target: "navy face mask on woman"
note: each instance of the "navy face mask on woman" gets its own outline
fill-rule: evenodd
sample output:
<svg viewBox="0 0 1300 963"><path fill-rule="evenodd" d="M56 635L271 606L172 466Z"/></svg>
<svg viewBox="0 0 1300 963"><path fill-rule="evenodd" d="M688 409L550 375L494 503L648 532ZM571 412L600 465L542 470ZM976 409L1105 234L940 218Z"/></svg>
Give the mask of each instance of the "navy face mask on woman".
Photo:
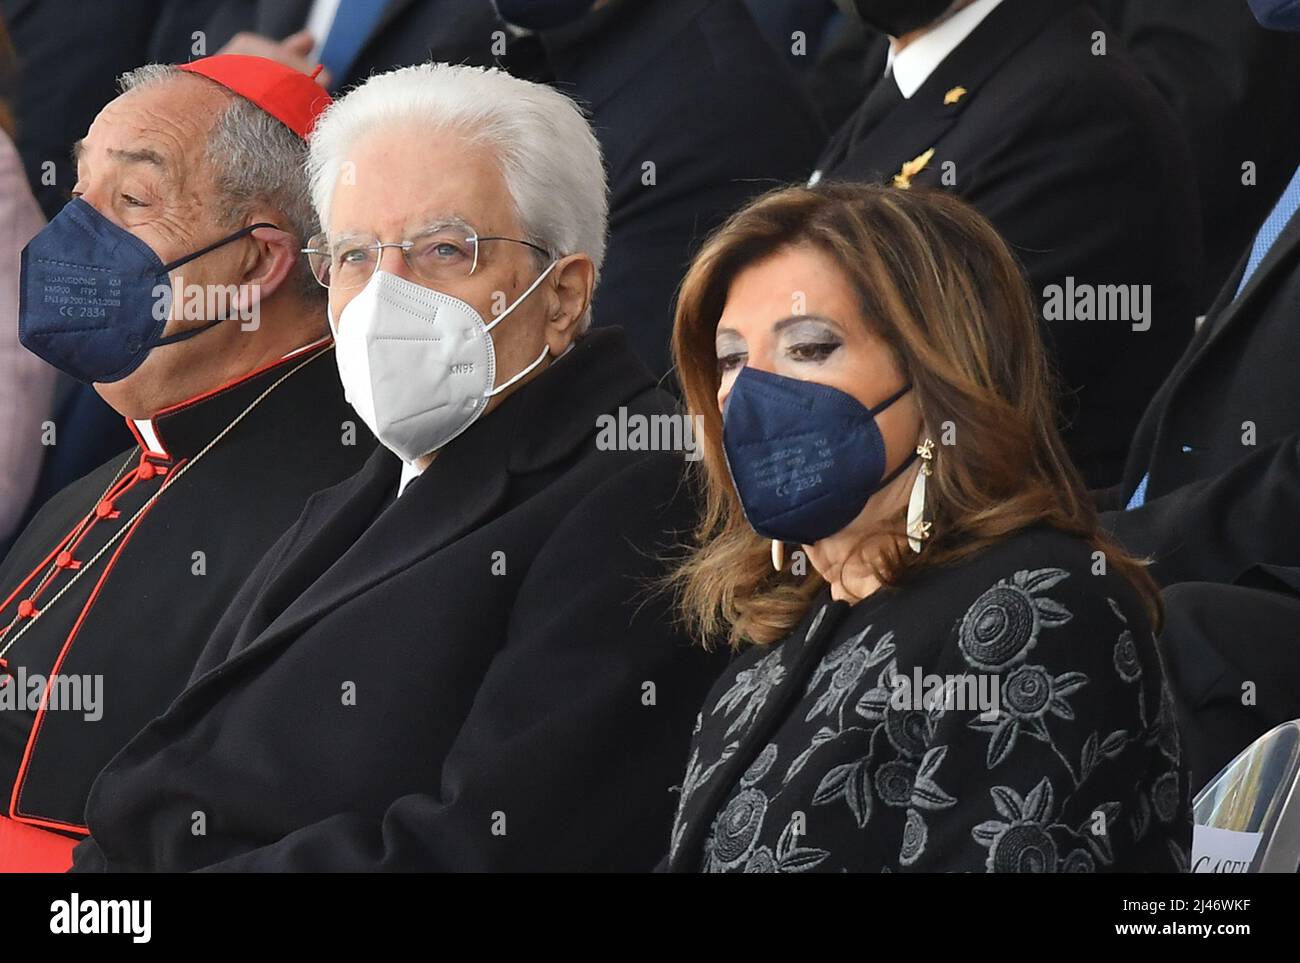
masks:
<svg viewBox="0 0 1300 963"><path fill-rule="evenodd" d="M912 389L910 383L872 410L847 393L823 384L798 380L747 367L738 373L724 407L723 447L731 475L748 522L760 536L786 542L810 545L841 530L860 514L869 498L903 472L915 458L915 453L886 477L888 453L875 417Z"/></svg>
<svg viewBox="0 0 1300 963"><path fill-rule="evenodd" d="M120 381L139 367L153 348L191 338L226 319L212 319L200 327L165 337L161 336L171 310L170 271L271 223L254 224L165 265L148 244L102 215L81 198L72 200L22 251L18 337L26 349L85 384Z"/></svg>
<svg viewBox="0 0 1300 963"><path fill-rule="evenodd" d="M1300 0L1247 0L1258 22L1265 28L1284 31L1300 31Z"/></svg>

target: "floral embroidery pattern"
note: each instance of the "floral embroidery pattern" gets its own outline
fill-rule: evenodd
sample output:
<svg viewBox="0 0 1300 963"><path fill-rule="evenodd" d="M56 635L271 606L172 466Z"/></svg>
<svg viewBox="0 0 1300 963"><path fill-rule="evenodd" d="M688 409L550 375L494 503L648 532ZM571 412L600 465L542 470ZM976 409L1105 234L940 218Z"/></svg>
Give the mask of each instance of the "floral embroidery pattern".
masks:
<svg viewBox="0 0 1300 963"><path fill-rule="evenodd" d="M1053 587L1070 575L1059 567L1032 571L1019 571L1009 580L1001 580L977 599L962 619L959 630L959 646L970 665L987 670L1000 670L1024 658L1037 643L1042 628L1063 626L1072 616L1061 604L1040 594Z"/></svg>
<svg viewBox="0 0 1300 963"><path fill-rule="evenodd" d="M1150 635L1110 597L1100 611L1114 632L1080 654L1098 627L1098 610L1090 609L1088 630L1055 635L1079 616L1052 592L1072 576L1062 567L1020 569L979 594L954 618L948 653L972 673L993 673L1000 684L997 712L978 715L968 706L957 713L950 699L898 700L901 659L909 674L916 670L900 626L867 625L832 647L808 674L802 696L782 725L761 744L749 731L772 694L791 681L778 646L738 672L703 717L701 734L718 733L719 758L707 765L695 739L672 841L676 852L689 799L750 738L752 758L704 833L702 868L715 872L802 872L862 862L884 872L936 864L1002 872L1089 872L1126 865L1122 858L1138 844L1160 868L1185 868L1191 826L1174 705ZM826 610L822 607L804 638L814 636ZM1097 731L1098 719L1120 723ZM892 852L875 848L893 839ZM867 843L874 857L861 857Z"/></svg>
<svg viewBox="0 0 1300 963"><path fill-rule="evenodd" d="M736 718L729 723L726 732L727 737L743 732L750 725L772 691L779 686L785 675L785 669L780 660L781 651L779 647L774 649L753 666L737 674L734 684L721 698L712 711L715 716L720 711L728 715L738 710Z"/></svg>
<svg viewBox="0 0 1300 963"><path fill-rule="evenodd" d="M971 830L975 841L989 850L985 868L990 872L1021 872L1094 871L1097 858L1107 865L1113 861L1107 832L1092 832L1095 827L1107 828L1119 808L1117 803L1108 803L1100 807L1076 830L1055 821L1055 798L1050 780L1045 776L1027 797L1022 798L1013 788L998 785L990 791L995 809L1003 819L983 822ZM1094 849L1091 855L1086 849L1074 848L1063 854L1059 840L1064 838Z"/></svg>
<svg viewBox="0 0 1300 963"><path fill-rule="evenodd" d="M1048 744L1053 744L1046 721L1048 715L1071 721L1075 715L1065 698L1086 685L1089 679L1082 673L1072 671L1054 677L1042 666L1022 665L1004 677L1001 693L1003 708L995 720L977 718L970 723L970 728L992 733L986 756L987 768L992 769L1005 760L1014 750L1018 736L1023 732Z"/></svg>

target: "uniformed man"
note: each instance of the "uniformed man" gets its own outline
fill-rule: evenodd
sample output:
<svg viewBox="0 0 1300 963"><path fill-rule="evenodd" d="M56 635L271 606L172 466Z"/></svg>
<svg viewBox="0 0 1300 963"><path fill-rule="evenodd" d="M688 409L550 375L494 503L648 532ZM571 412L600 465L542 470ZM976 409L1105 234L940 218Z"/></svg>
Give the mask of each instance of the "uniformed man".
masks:
<svg viewBox="0 0 1300 963"><path fill-rule="evenodd" d="M1066 444L1092 486L1118 482L1129 437L1150 398L1192 335L1202 250L1192 161L1171 109L1134 66L1088 3L1071 0L837 0L867 24L888 36L872 48L876 84L821 156L813 179L863 181L951 190L978 208L1016 249L1045 314L1043 332L1065 385Z"/></svg>
<svg viewBox="0 0 1300 963"><path fill-rule="evenodd" d="M352 474L370 453L374 441L346 407L337 377L323 294L298 252L315 227L303 172L306 134L331 99L311 78L259 57L218 56L178 66L149 65L123 75L121 95L102 110L78 146L75 198L23 251L19 336L27 348L95 389L127 421L139 444L56 495L28 526L0 567L0 763L10 788L0 826L0 869L64 869L80 835L87 789L104 764L179 693L214 625L264 550L295 520L310 494Z"/></svg>

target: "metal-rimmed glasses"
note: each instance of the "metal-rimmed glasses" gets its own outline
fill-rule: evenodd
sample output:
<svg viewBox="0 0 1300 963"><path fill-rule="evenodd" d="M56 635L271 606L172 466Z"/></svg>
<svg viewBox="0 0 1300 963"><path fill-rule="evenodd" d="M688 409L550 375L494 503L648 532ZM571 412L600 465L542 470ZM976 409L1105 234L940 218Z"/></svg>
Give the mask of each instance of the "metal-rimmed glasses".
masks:
<svg viewBox="0 0 1300 963"><path fill-rule="evenodd" d="M322 232L311 237L301 252L307 255L314 278L324 287L348 290L363 287L377 270L385 248L399 248L414 279L433 287L463 279L473 274L478 267L480 248L485 241L506 241L524 245L551 259L551 253L541 246L530 241L504 236L480 236L471 226L460 220L448 220L428 225L407 239L399 241L383 241L373 235L363 233L342 235L332 241Z"/></svg>

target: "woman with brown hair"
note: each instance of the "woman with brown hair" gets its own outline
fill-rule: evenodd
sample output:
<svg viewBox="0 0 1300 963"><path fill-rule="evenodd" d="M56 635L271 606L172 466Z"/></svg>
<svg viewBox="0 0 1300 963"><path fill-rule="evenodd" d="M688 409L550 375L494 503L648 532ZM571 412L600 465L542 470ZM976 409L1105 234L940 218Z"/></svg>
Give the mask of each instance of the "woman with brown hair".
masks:
<svg viewBox="0 0 1300 963"><path fill-rule="evenodd" d="M851 185L778 190L739 212L707 243L683 281L673 346L690 413L704 418L704 456L700 464L705 509L696 547L673 577L685 617L704 644L727 643L739 654L710 695L696 724L667 866L675 871L1173 871L1185 868L1191 832L1189 791L1171 699L1153 634L1160 621L1159 593L1142 566L1105 535L1059 436L1051 377L1026 284L1007 246L979 214L948 194Z"/></svg>

